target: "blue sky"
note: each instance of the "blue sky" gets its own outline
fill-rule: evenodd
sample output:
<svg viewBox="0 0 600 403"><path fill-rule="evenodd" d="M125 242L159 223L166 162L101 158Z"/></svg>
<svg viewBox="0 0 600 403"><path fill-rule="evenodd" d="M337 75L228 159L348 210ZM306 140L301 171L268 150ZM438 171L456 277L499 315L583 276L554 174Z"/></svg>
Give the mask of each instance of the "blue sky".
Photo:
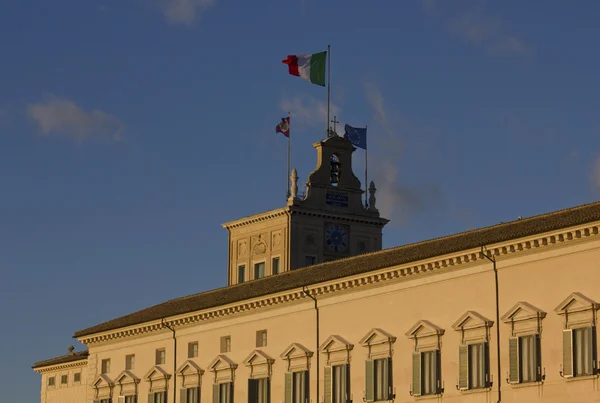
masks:
<svg viewBox="0 0 600 403"><path fill-rule="evenodd" d="M597 39L600 35L600 2L580 2L576 8L562 1L534 2L524 8L522 1L337 1L112 0L23 0L4 5L0 14L0 261L0 313L4 323L0 348L0 387L7 402L39 402L39 376L29 368L33 362L66 353L75 331L169 299L222 286L226 283L227 234L220 223L283 205L286 162L286 140L273 129L289 109L292 114L292 162L303 182L316 163L312 144L324 136L326 90L289 75L281 61L289 54L319 52L331 43L332 107L340 122L369 127L369 171L378 188L378 207L392 221L383 233L385 248L595 201L600 190L600 111ZM364 153L356 151L356 174L362 179Z"/></svg>

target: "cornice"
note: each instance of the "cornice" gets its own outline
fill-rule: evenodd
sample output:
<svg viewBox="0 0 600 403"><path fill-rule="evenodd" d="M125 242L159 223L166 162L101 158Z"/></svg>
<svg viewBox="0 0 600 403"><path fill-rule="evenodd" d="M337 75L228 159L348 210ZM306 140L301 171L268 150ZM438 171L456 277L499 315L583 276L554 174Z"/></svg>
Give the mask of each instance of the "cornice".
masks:
<svg viewBox="0 0 600 403"><path fill-rule="evenodd" d="M381 227L387 224L390 220L376 216L348 214L343 214L306 209L302 209L297 207L292 207L290 211L291 215L297 215L308 216L341 221L374 225Z"/></svg>
<svg viewBox="0 0 600 403"><path fill-rule="evenodd" d="M87 357L81 360L55 365L45 367L35 368L35 371L41 374L45 373L58 371L80 367L87 366Z"/></svg>
<svg viewBox="0 0 600 403"><path fill-rule="evenodd" d="M232 221L222 224L222 228L230 229L237 228L256 223L287 215L288 213L288 209L289 208L285 207L246 217L236 220Z"/></svg>
<svg viewBox="0 0 600 403"><path fill-rule="evenodd" d="M310 286L310 293L314 295L323 295L370 286L381 283L397 281L404 278L423 275L435 271L442 271L457 268L461 266L481 262L489 262L481 249L472 249L446 255L342 278ZM308 298L301 288L286 291L218 307L177 316L165 320L166 324L172 327L180 327L196 323L210 321L256 311L261 309L294 302ZM513 255L517 256L535 250L548 248L598 236L600 229L600 222L594 223L526 237L492 245L483 245L490 255L496 257L507 257ZM159 320L133 326L80 337L79 341L86 345L111 341L163 330L164 327Z"/></svg>

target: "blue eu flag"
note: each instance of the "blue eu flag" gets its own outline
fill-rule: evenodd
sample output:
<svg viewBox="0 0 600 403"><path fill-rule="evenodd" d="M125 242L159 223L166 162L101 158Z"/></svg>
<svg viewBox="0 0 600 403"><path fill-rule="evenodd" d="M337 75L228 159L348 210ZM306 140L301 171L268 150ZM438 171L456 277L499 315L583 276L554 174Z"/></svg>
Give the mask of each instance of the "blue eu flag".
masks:
<svg viewBox="0 0 600 403"><path fill-rule="evenodd" d="M357 128L350 126L347 123L345 126L345 131L344 138L349 140L352 144L359 148L366 150L367 148L367 128Z"/></svg>

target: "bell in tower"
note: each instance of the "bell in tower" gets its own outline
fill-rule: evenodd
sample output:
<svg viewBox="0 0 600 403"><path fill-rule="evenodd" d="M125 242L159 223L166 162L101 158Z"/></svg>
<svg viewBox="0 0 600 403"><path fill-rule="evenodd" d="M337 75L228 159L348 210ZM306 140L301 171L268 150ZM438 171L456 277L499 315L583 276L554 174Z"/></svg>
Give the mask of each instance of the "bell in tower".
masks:
<svg viewBox="0 0 600 403"><path fill-rule="evenodd" d="M338 156L335 154L333 154L330 159L330 175L331 183L333 186L337 186L339 182L340 178L340 162Z"/></svg>

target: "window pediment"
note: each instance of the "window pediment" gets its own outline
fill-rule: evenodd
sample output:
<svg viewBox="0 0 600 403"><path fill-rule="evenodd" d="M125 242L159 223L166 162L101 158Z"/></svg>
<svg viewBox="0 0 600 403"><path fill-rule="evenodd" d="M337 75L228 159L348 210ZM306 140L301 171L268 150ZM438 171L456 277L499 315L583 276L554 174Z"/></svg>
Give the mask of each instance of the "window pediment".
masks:
<svg viewBox="0 0 600 403"><path fill-rule="evenodd" d="M430 336L442 336L445 332L445 330L435 325L429 321L425 320L419 320L406 334L407 337L412 338L418 338Z"/></svg>
<svg viewBox="0 0 600 403"><path fill-rule="evenodd" d="M340 336L336 335L333 335L326 339L326 341L318 348L325 354L340 351L348 351L353 349L354 345L349 342Z"/></svg>
<svg viewBox="0 0 600 403"><path fill-rule="evenodd" d="M451 326L455 330L460 330L475 329L485 327L487 328L492 327L494 322L488 319L476 312L472 311L467 311Z"/></svg>
<svg viewBox="0 0 600 403"><path fill-rule="evenodd" d="M247 366L253 366L263 364L272 364L275 360L262 351L257 349L252 352L243 362Z"/></svg>
<svg viewBox="0 0 600 403"><path fill-rule="evenodd" d="M196 363L191 360L186 360L177 370L177 375L181 376L192 375L202 375L205 371L199 367Z"/></svg>
<svg viewBox="0 0 600 403"><path fill-rule="evenodd" d="M154 366L148 371L144 377L144 379L148 381L152 381L160 379L168 379L172 376L169 373L159 366L157 365L155 366Z"/></svg>
<svg viewBox="0 0 600 403"><path fill-rule="evenodd" d="M360 341L361 346L365 347L378 344L390 343L394 343L396 341L396 337L385 331L379 328L374 328L368 332Z"/></svg>
<svg viewBox="0 0 600 403"><path fill-rule="evenodd" d="M280 358L285 359L290 359L308 357L312 357L313 352L308 349L302 345L298 343L293 343L286 348L280 356Z"/></svg>
<svg viewBox="0 0 600 403"><path fill-rule="evenodd" d="M590 310L598 310L599 304L589 298L578 292L574 292L568 296L560 305L555 308L555 312L559 314L564 314L568 312L578 312Z"/></svg>
<svg viewBox="0 0 600 403"><path fill-rule="evenodd" d="M140 381L141 380L130 371L128 370L124 370L119 374L115 380L115 383L121 384L132 383L139 383Z"/></svg>
<svg viewBox="0 0 600 403"><path fill-rule="evenodd" d="M211 372L215 372L223 370L236 369L238 365L230 359L225 355L221 354L216 357L210 364L208 368Z"/></svg>
<svg viewBox="0 0 600 403"><path fill-rule="evenodd" d="M114 382L105 374L101 374L96 378L92 384L95 389L106 387L111 388L114 386Z"/></svg>
<svg viewBox="0 0 600 403"><path fill-rule="evenodd" d="M505 323L515 322L528 320L535 319L542 319L546 317L546 313L540 309L526 302L520 301L513 306L509 311L502 316L501 320Z"/></svg>

